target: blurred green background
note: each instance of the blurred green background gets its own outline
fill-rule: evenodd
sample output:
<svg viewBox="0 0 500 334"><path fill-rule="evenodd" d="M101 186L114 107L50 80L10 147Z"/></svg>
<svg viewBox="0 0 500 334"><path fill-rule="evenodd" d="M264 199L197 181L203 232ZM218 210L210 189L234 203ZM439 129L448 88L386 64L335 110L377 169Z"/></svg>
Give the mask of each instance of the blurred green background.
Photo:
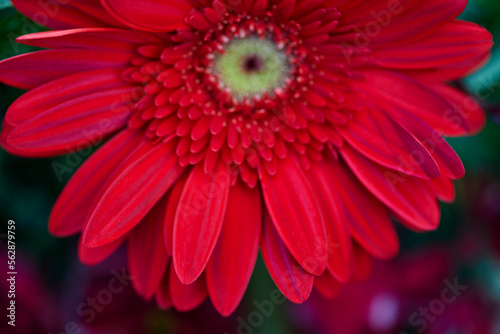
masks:
<svg viewBox="0 0 500 334"><path fill-rule="evenodd" d="M442 218L440 228L433 233L418 234L399 228L402 249L400 258L436 246L444 246L457 251L451 259L456 274L474 288L490 307L493 332L500 333L500 314L498 308L500 301L500 234L496 225L500 225L500 45L500 0L471 0L461 18L484 26L493 34L496 42L491 60L484 68L463 81L467 91L478 98L488 113L488 123L483 132L474 137L449 139L449 141L463 160L467 173L465 178L457 182L457 200L452 204L442 204ZM83 158L79 154L51 159L28 159L12 156L0 149L0 233L6 233L7 220L12 219L17 223L17 241L18 257L22 256L36 279L40 280L44 291L55 298L54 312L58 313L55 328L47 327L55 333L62 332L67 321L82 322L81 318L64 308L72 309L79 299L68 292L83 287L91 287L99 277L109 275L105 268L89 269L79 264L76 255L77 237L62 239L52 237L47 230L47 221L52 206L70 175L65 173L62 182L51 167L54 162L73 165L75 170ZM239 324L238 319L252 310L252 300L266 300L275 288L260 260L243 303L234 316L224 320L218 316L209 304L191 314L180 314L173 311L161 312L154 307L154 303L143 303L133 295L122 303L135 303L148 312L136 321L142 325L136 333L195 333L197 328L185 325L196 319L211 317L210 321L198 320L202 323L209 323L226 332L236 333ZM16 37L43 29L21 15L5 0L0 0L0 60L35 49L13 42ZM308 326L306 321L297 326L295 317L307 317L307 307L295 314L296 309L287 302L279 307L256 328L251 329L253 333L329 332ZM0 83L0 117L4 115L8 106L24 92ZM405 330L411 333L417 329L402 327L393 333ZM119 255L113 260L123 264L123 254ZM103 326L102 333L115 333ZM126 314L126 310L118 310L118 317ZM455 333L475 333L458 329ZM5 243L1 242L0 247L4 251ZM100 332L97 324L95 333Z"/></svg>

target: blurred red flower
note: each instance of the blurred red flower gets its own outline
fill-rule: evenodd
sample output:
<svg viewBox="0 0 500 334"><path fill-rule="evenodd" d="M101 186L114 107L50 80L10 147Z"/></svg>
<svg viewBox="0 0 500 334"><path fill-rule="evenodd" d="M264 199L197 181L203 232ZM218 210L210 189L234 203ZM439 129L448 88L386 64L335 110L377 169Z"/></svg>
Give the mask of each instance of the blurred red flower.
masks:
<svg viewBox="0 0 500 334"><path fill-rule="evenodd" d="M17 252L16 266L17 271L23 275L16 275L14 281L6 281L11 276L3 274L0 281L0 288L6 293L2 293L0 297L0 304L6 309L11 306L11 302L14 301L14 319L7 316L12 313L8 309L5 313L7 320L0 323L0 332L8 334L48 333L62 321L56 311L57 305L57 300L50 293L31 262L20 252ZM7 263L7 252L3 252L0 258L3 263ZM14 283L13 294L7 293L11 288L11 283ZM13 320L13 325L8 323Z"/></svg>
<svg viewBox="0 0 500 334"><path fill-rule="evenodd" d="M481 296L481 290L475 285L461 276L454 276L456 272L454 253L442 248L432 248L409 255L404 255L394 261L385 263L375 262L371 277L364 282L350 282L343 287L337 298L328 301L319 295L315 295L300 309L292 308L291 313L299 332L358 334L392 334L423 333L430 334L460 332L471 334L483 334L492 333L495 323L493 303Z"/></svg>
<svg viewBox="0 0 500 334"><path fill-rule="evenodd" d="M260 247L269 272L284 295L297 304L307 299L314 285L327 294L333 294L339 282L349 281L353 265L352 239L374 257L386 259L397 253L399 245L390 216L416 231L437 229L440 213L437 199L451 201L454 197L453 181L465 173L458 156L441 137L466 135L479 130L485 119L476 102L446 83L465 75L488 59L493 37L480 26L454 19L464 10L467 0L372 1L354 0L238 0L234 1L168 0L75 0L48 7L39 1L13 0L19 11L55 30L19 37L18 42L49 49L18 56L0 62L0 80L10 85L31 90L12 104L6 115L1 136L2 147L13 154L34 157L53 156L80 150L110 138L78 169L62 193L51 214L49 228L54 235L67 236L82 231L79 253L83 263L93 264L101 261L127 241L130 269L137 292L146 299L155 295L160 306L188 310L197 306L209 295L218 311L227 316L242 299Z"/></svg>
<svg viewBox="0 0 500 334"><path fill-rule="evenodd" d="M40 266L31 261L21 252L17 252L16 266L18 273L15 280L15 297L7 299L7 293L0 295L0 305L7 307L11 300L15 301L15 326L10 325L6 320L0 324L0 332L4 334L63 333L107 334L144 333L148 327L147 322L155 317L154 308L137 297L130 285L128 278L121 281L117 281L117 276L121 278L122 272L119 268L125 268L120 256L112 259L105 265L95 267L90 270L82 270L81 266L73 266L62 285L48 288L48 282L44 278ZM9 291L9 282L2 277L0 287L5 291ZM2 255L1 260L7 262L7 257ZM75 290L75 285L80 288Z"/></svg>

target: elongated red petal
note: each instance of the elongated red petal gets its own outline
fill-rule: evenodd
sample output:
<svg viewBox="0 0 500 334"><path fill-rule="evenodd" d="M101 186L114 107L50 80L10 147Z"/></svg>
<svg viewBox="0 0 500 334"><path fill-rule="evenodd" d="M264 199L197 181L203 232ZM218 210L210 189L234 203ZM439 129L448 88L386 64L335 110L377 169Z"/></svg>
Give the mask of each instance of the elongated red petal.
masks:
<svg viewBox="0 0 500 334"><path fill-rule="evenodd" d="M350 145L369 159L374 161L383 166L412 175L428 179L440 176L440 172L438 167L432 156L421 143L416 140L407 130L403 128L396 122L374 107L363 110L356 114L354 120L349 122L347 126L338 128L338 130Z"/></svg>
<svg viewBox="0 0 500 334"><path fill-rule="evenodd" d="M230 175L224 164L220 162L210 174L205 173L201 164L195 166L189 176L180 199L174 223L173 238L173 264L178 277L185 284L191 283L198 278L205 268L219 236L225 215L229 193Z"/></svg>
<svg viewBox="0 0 500 334"><path fill-rule="evenodd" d="M319 275L325 270L328 258L326 236L324 220L320 208L309 183L301 170L289 157L280 161L279 170L275 175L271 176L264 172L261 181L264 199L272 221L287 248L301 266L312 274Z"/></svg>
<svg viewBox="0 0 500 334"><path fill-rule="evenodd" d="M436 84L431 86L434 91L443 96L450 102L461 115L462 117L458 118L454 118L457 123L454 129L446 129L446 132L439 131L447 136L473 135L479 132L484 126L486 122L486 115L479 104L474 97L470 96L459 90L446 84ZM463 127L459 123L464 120L467 122L467 127L468 131L463 131Z"/></svg>
<svg viewBox="0 0 500 334"><path fill-rule="evenodd" d="M169 309L173 306L170 291L170 257L168 260L167 269L164 275L156 294L156 301L159 307L164 310L168 310Z"/></svg>
<svg viewBox="0 0 500 334"><path fill-rule="evenodd" d="M173 144L169 142L156 144L149 143L138 150L126 161L97 202L84 233L84 244L88 247L97 247L113 241L133 228L149 211L154 205L167 191L182 173L183 169L178 163Z"/></svg>
<svg viewBox="0 0 500 334"><path fill-rule="evenodd" d="M220 237L205 270L208 290L214 305L221 314L226 316L232 313L241 300L251 276L257 257L261 233L262 216L261 207L261 194L258 188L251 189L240 180L230 189L226 213Z"/></svg>
<svg viewBox="0 0 500 334"><path fill-rule="evenodd" d="M202 303L208 295L206 285L205 275L203 274L196 279L195 281L188 285L183 284L179 279L176 274L172 264L171 264L169 269L170 295L174 306L177 310L185 312L194 309Z"/></svg>
<svg viewBox="0 0 500 334"><path fill-rule="evenodd" d="M426 86L411 77L387 71L376 71L363 71L366 78L366 85L363 85L363 89L369 91L371 95L375 96L379 104L387 105L401 108L408 111L428 124L433 128L443 130L439 133L446 133L459 131L470 132L470 126L465 117L444 97L436 93L433 89Z"/></svg>
<svg viewBox="0 0 500 334"><path fill-rule="evenodd" d="M83 245L83 239L84 238L80 237L78 245L78 256L80 261L84 264L88 266L92 266L100 263L110 256L112 254L122 245L126 237L119 238L113 242L108 244L101 247L93 248L88 248Z"/></svg>
<svg viewBox="0 0 500 334"><path fill-rule="evenodd" d="M148 37L148 35L135 33L127 30L112 28L83 28L79 29L61 30L55 31L39 32L21 36L16 39L17 42L34 46L45 48L71 48L117 50L127 51L131 52L136 50L139 45L144 43L146 38L154 41L155 37Z"/></svg>
<svg viewBox="0 0 500 334"><path fill-rule="evenodd" d="M458 21L452 21L430 36L418 42L386 49L375 50L372 55L375 59L376 64L382 66L397 69L421 69L447 67L452 67L470 60L479 54L485 54L489 53L493 42L491 34L486 30L473 23Z"/></svg>
<svg viewBox="0 0 500 334"><path fill-rule="evenodd" d="M95 70L77 73L54 80L31 90L20 97L9 107L5 119L12 125L19 125L41 114L60 105L79 98L103 91L124 88L128 86L121 80L120 75L121 71L118 69L99 69Z"/></svg>
<svg viewBox="0 0 500 334"><path fill-rule="evenodd" d="M184 0L101 0L103 7L119 21L130 27L142 30L151 31L166 31L173 30L182 26L184 22L184 18L192 7L188 1Z"/></svg>
<svg viewBox="0 0 500 334"><path fill-rule="evenodd" d="M129 65L129 61L133 54L125 52L105 50L67 49L58 49L56 50L44 50L17 56L1 61L0 62L0 81L12 86L24 89L31 89L58 78L75 73L104 68L123 68Z"/></svg>
<svg viewBox="0 0 500 334"><path fill-rule="evenodd" d="M328 298L333 298L338 295L341 289L341 283L337 281L333 275L329 271L325 271L322 275L314 277L314 287L324 296Z"/></svg>
<svg viewBox="0 0 500 334"><path fill-rule="evenodd" d="M146 216L133 230L130 234L128 242L128 261L130 273L134 278L132 282L137 292L146 299L150 299L153 296L161 282L166 270L168 260L168 256L165 247L163 235L163 228L168 197L164 196L153 208Z"/></svg>
<svg viewBox="0 0 500 334"><path fill-rule="evenodd" d="M384 103L385 109L391 117L392 117L410 132L412 133L414 137L422 143L431 155L438 166L442 176L447 178L458 179L464 176L465 170L463 165L459 157L447 142L442 137L437 131L433 129L424 122L410 112L399 106Z"/></svg>
<svg viewBox="0 0 500 334"><path fill-rule="evenodd" d="M264 218L263 231L261 243L261 250L264 261L269 272L275 283L282 293L290 300L295 303L302 303L308 298L312 290L314 280L314 276L305 271L288 251L274 227L267 211Z"/></svg>
<svg viewBox="0 0 500 334"><path fill-rule="evenodd" d="M117 96L127 97L133 93L130 87L120 88L82 96L61 104L45 111L15 126L6 138L6 144L29 156L33 152L38 153L42 152L53 155L66 154L98 143L112 133L124 126L133 110L133 106L125 101L117 103ZM104 127L103 119L108 120Z"/></svg>
<svg viewBox="0 0 500 334"><path fill-rule="evenodd" d="M388 212L386 208L381 202L365 189L363 185L354 176L347 166L341 162L330 162L327 167L330 171L332 186L336 191L337 195L335 198L337 202L337 207L342 219L350 228L353 238L366 250L373 256L383 259L387 259L396 255L399 250L399 241L394 227L388 216Z"/></svg>
<svg viewBox="0 0 500 334"><path fill-rule="evenodd" d="M169 195L168 199L166 215L165 219L164 232L163 230L166 250L171 257L173 253L173 234L175 218L181 196L185 186L187 179L188 174L186 171L176 182L172 188Z"/></svg>
<svg viewBox="0 0 500 334"><path fill-rule="evenodd" d="M442 26L456 18L465 8L467 4L467 0L403 0L391 5L391 9L392 13L388 11L388 3L385 1L363 1L357 6L350 9L345 15L346 19L343 24L352 24L363 28L362 32L365 33L371 47L390 44L402 44L411 42L429 36Z"/></svg>
<svg viewBox="0 0 500 334"><path fill-rule="evenodd" d="M141 133L130 130L123 130L111 139L100 148L83 164L78 169L67 184L58 198L52 210L49 220L49 230L51 234L58 236L68 236L78 232L82 229L89 214L91 213L92 205L97 198L100 190L105 185L105 181L111 176L113 171L118 168L123 160L135 150L143 138ZM66 168L72 169L67 166L62 166L60 172L66 172Z"/></svg>
<svg viewBox="0 0 500 334"><path fill-rule="evenodd" d="M398 173L385 169L369 161L351 148L346 145L340 149L342 155L351 169L365 187L380 200L397 213L404 218L404 222L408 224L411 228L424 231L433 230L437 228L440 216L439 208L435 199L423 184L424 180Z"/></svg>
<svg viewBox="0 0 500 334"><path fill-rule="evenodd" d="M432 188L433 188L439 200L449 203L453 202L455 199L455 190L454 185L452 180L445 177L442 177L431 181Z"/></svg>
<svg viewBox="0 0 500 334"><path fill-rule="evenodd" d="M12 0L13 5L23 14L38 23L53 29L68 29L78 27L90 27L121 26L118 22L112 19L99 4L99 0L82 0L60 1L54 2L50 1L28 0Z"/></svg>
<svg viewBox="0 0 500 334"><path fill-rule="evenodd" d="M336 162L330 162L322 161L311 166L310 172L307 174L311 182L315 194L321 207L323 213L328 246L328 268L339 281L343 282L347 282L351 274L353 262L352 257L352 252L351 239L349 231L349 222L340 214L343 209L341 200L336 192L338 192L332 179L339 177L330 170L326 168L326 163L331 163L336 164Z"/></svg>
<svg viewBox="0 0 500 334"><path fill-rule="evenodd" d="M373 258L361 247L355 243L353 245L353 251L355 263L352 279L355 282L362 282L366 281L369 277L372 271L373 265Z"/></svg>

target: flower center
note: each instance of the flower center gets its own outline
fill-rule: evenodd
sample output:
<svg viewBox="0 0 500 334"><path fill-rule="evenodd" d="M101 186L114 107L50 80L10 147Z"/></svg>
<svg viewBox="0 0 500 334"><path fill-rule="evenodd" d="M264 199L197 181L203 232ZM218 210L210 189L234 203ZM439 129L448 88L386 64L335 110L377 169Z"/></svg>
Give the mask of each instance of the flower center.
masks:
<svg viewBox="0 0 500 334"><path fill-rule="evenodd" d="M236 38L225 45L223 53L217 53L213 67L213 73L218 77L220 88L229 91L233 98L240 101L246 98L250 99L266 94L272 97L276 89L283 88L290 73L290 68L287 55L274 44L270 39L254 36L244 38Z"/></svg>
<svg viewBox="0 0 500 334"><path fill-rule="evenodd" d="M138 56L131 60L132 66L121 74L124 80L136 84L145 94L135 105L138 111L131 117L128 126L134 130L147 125L145 136L155 142L162 141L175 143L180 166L203 164L206 173L211 173L220 161L235 168L240 178L252 188L256 186L262 169L273 175L277 173L279 160L292 153L307 169L312 160L321 161L326 151L337 157L337 148L343 146L343 139L335 128L345 125L352 116L344 107L347 101L355 100L350 95L354 88L338 83L355 76L343 62L345 58L340 47L335 44L342 32L336 32L340 13L333 9L315 11L305 15L298 10L292 17L287 8L290 2L282 1L280 7L269 1L256 2L251 14L241 11L246 5L239 4L237 9L225 11L222 1L209 1L214 7L191 13L186 19L188 26L168 34L159 34L137 49ZM301 9L312 8L317 1L301 1ZM350 66L361 66L355 62Z"/></svg>

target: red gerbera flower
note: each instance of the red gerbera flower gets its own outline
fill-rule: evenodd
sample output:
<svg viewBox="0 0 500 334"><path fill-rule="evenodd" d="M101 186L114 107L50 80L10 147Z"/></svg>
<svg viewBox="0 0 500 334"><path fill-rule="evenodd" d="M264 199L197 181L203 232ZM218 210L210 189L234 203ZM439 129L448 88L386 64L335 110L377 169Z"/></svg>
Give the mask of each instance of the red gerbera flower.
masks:
<svg viewBox="0 0 500 334"><path fill-rule="evenodd" d="M197 306L208 294L221 314L230 314L244 295L259 249L274 281L286 297L298 304L308 298L313 285L328 296L334 294L339 282L350 280L354 258L364 259L361 249L378 258L389 258L399 251L391 216L412 230L423 231L437 229L440 213L437 199L451 201L455 197L452 181L464 175L462 163L441 135L455 136L468 134L480 129L485 119L477 103L445 82L462 77L487 59L493 41L489 33L475 24L454 20L466 6L467 0L131 0L90 0L56 1L13 0L19 11L55 30L19 37L19 42L50 49L19 56L0 62L0 79L7 84L30 90L11 106L3 123L2 146L11 153L24 156L53 156L92 146L105 138L112 137L89 158L72 177L54 207L49 221L50 232L60 237L82 232L79 253L83 263L96 264L127 241L130 269L136 290L147 299L155 295L161 306L187 310Z"/></svg>

